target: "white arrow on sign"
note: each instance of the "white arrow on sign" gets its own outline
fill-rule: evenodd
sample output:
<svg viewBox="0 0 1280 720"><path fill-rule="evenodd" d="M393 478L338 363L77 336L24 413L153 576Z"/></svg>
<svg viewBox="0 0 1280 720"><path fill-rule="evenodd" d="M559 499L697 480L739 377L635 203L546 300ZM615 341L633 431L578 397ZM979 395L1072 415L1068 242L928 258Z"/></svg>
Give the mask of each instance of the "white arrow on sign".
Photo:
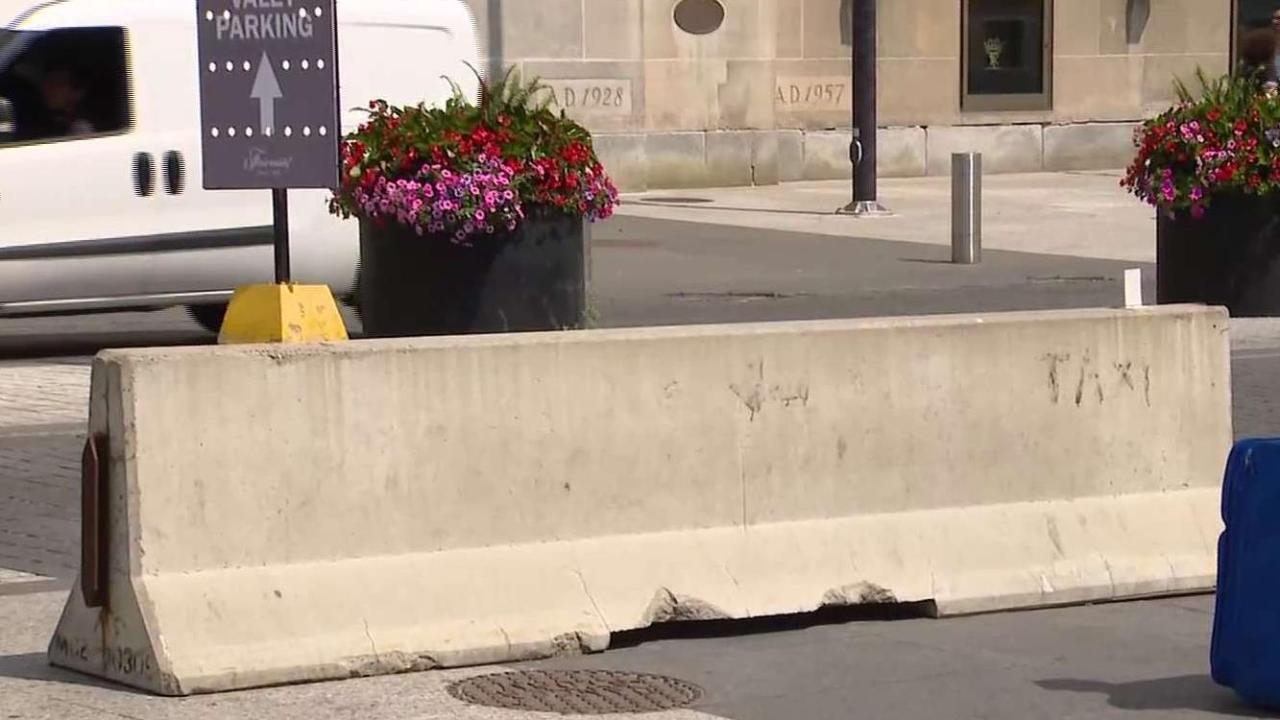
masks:
<svg viewBox="0 0 1280 720"><path fill-rule="evenodd" d="M268 55L264 52L260 61L251 92L250 97L259 101L260 107L260 116L262 132L269 135L274 134L274 113L275 101L284 96Z"/></svg>

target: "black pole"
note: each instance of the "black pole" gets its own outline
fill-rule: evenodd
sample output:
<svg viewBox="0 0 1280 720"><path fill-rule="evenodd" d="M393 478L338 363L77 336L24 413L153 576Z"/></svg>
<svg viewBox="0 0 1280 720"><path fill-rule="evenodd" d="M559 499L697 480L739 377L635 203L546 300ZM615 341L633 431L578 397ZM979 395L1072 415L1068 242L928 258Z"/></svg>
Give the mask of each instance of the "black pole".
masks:
<svg viewBox="0 0 1280 720"><path fill-rule="evenodd" d="M843 211L857 215L881 214L886 211L878 204L877 189L877 0L852 0L852 27L853 141L851 151L853 164L853 202Z"/></svg>
<svg viewBox="0 0 1280 720"><path fill-rule="evenodd" d="M272 189L273 209L273 240L275 252L275 272L277 284L286 284L291 283L289 240L288 198L286 189Z"/></svg>
<svg viewBox="0 0 1280 720"><path fill-rule="evenodd" d="M862 146L861 161L855 169L854 201L873 202L877 200L877 102L877 40L876 36L877 10L877 0L855 0L853 19L853 67L855 139L860 140Z"/></svg>
<svg viewBox="0 0 1280 720"><path fill-rule="evenodd" d="M487 21L489 77L490 81L496 81L502 77L504 72L505 56L503 13L502 0L488 0L487 7Z"/></svg>

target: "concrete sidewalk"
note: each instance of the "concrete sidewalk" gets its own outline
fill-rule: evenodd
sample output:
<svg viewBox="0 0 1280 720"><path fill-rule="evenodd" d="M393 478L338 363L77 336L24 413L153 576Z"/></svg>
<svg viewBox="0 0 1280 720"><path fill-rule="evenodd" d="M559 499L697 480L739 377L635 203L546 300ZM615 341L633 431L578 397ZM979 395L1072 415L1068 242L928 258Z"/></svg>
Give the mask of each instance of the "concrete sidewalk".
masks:
<svg viewBox="0 0 1280 720"><path fill-rule="evenodd" d="M790 183L778 186L653 192L625 196L620 215L791 232L942 245L950 244L950 178L883 179L879 186L879 198L893 214L887 217L856 218L834 214L851 199L851 185L844 181ZM1120 172L1114 171L987 176L984 180L984 244L986 248L1045 254L1144 262L1155 262L1154 210L1128 195L1119 185Z"/></svg>
<svg viewBox="0 0 1280 720"><path fill-rule="evenodd" d="M48 666L45 651L67 594L63 592L0 598L0 718L7 720L97 720L101 719L158 720L178 719L227 720L520 720L549 716L544 714L501 710L469 705L450 696L445 688L455 680L504 669L490 668L429 672L176 699L152 696ZM694 711L683 710L642 715L611 715L619 720L702 720L712 716Z"/></svg>
<svg viewBox="0 0 1280 720"><path fill-rule="evenodd" d="M593 669L659 674L696 684L704 694L690 709L641 715L621 714L608 717L659 720L781 720L788 717L809 720L924 720L982 718L993 720L1152 718L1268 717L1243 706L1230 692L1214 685L1206 674L1212 597L1197 597L940 620L912 619L785 627L754 624L682 639L622 638L624 646L601 655L564 658L521 666L430 672L177 699L150 696L49 667L44 654L65 594L50 593L0 598L0 718L7 720L84 720L104 718L139 720L233 719L312 720L516 720L557 717L549 714L491 709L465 704L447 693L448 684L461 678L516 669Z"/></svg>

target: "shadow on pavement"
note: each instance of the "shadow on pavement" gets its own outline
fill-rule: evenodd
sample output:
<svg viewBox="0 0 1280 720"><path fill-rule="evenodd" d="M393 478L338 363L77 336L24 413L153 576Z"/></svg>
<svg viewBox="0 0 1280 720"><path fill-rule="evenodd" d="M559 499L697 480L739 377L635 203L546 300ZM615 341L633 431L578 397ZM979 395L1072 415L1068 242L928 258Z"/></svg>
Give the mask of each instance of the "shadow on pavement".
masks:
<svg viewBox="0 0 1280 720"><path fill-rule="evenodd" d="M846 606L828 606L809 613L741 619L676 620L656 623L642 629L613 632L610 642L610 649L636 647L659 640L690 640L748 636L789 632L822 626L924 619L937 617L936 605L931 601L910 603L874 603Z"/></svg>
<svg viewBox="0 0 1280 720"><path fill-rule="evenodd" d="M906 257L900 258L900 262L921 264L938 265L953 265L952 261L948 259L934 258L911 258Z"/></svg>
<svg viewBox="0 0 1280 720"><path fill-rule="evenodd" d="M78 685L140 695L147 695L141 691L64 669L51 666L45 653L32 653L16 655L0 656L0 678L10 678L20 680L52 683L68 685Z"/></svg>
<svg viewBox="0 0 1280 720"><path fill-rule="evenodd" d="M68 580L50 579L16 583L0 583L0 597L11 597L42 594L54 592L64 592L70 589L72 583Z"/></svg>
<svg viewBox="0 0 1280 720"><path fill-rule="evenodd" d="M1124 710L1151 711L1191 710L1214 713L1226 716L1256 718L1276 718L1280 716L1249 708L1228 690L1217 685L1208 676L1191 675L1125 683L1110 683L1101 681L1080 679L1050 679L1035 682L1040 688L1051 691L1101 694L1107 696L1108 703L1113 707Z"/></svg>

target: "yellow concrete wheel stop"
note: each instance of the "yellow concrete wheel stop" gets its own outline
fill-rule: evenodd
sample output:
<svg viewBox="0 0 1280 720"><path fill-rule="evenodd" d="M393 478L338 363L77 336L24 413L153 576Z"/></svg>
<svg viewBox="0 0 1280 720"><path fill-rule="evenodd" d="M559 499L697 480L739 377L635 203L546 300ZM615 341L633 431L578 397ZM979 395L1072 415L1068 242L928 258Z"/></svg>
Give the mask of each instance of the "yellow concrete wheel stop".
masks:
<svg viewBox="0 0 1280 720"><path fill-rule="evenodd" d="M237 290L229 307L219 338L219 344L302 343L337 342L349 339L345 325L331 291L327 286L284 284L246 286Z"/></svg>

